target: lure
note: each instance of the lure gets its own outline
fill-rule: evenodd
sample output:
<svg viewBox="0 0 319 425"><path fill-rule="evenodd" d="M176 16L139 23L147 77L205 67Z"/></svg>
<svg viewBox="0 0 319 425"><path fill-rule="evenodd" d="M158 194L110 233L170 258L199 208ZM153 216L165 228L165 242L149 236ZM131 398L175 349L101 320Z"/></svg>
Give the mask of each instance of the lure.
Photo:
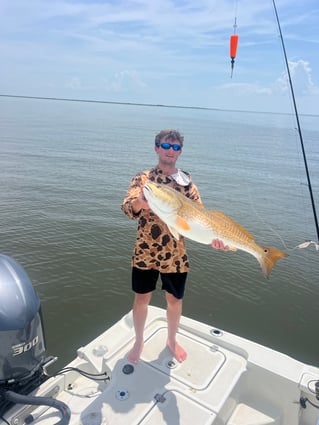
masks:
<svg viewBox="0 0 319 425"><path fill-rule="evenodd" d="M298 245L297 248L301 249L303 248L307 248L309 245L314 244L317 251L319 251L319 243L314 242L316 241L307 240L309 241L305 241L305 242Z"/></svg>

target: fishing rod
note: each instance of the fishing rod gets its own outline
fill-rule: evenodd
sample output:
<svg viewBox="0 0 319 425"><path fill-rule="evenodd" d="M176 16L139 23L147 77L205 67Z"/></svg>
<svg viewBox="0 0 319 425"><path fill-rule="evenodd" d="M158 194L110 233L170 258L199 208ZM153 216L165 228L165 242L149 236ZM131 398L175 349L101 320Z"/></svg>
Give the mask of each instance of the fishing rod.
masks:
<svg viewBox="0 0 319 425"><path fill-rule="evenodd" d="M307 179L308 187L310 195L315 224L317 235L318 241L319 243L319 226L314 198L312 188L307 160L301 128L300 124L298 111L292 81L289 65L287 57L285 45L283 37L279 18L276 7L275 0L272 0L275 14L280 36L281 43L283 51L288 77L290 89L292 97L295 115L296 120L297 124L297 128L299 135L305 168Z"/></svg>

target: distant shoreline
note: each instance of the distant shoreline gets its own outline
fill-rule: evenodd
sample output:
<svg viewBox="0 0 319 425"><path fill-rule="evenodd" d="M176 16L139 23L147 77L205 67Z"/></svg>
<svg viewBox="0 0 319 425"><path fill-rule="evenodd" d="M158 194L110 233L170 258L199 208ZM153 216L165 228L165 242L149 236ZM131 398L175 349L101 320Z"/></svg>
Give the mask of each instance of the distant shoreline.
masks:
<svg viewBox="0 0 319 425"><path fill-rule="evenodd" d="M280 112L274 112L256 111L248 110L226 109L209 107L191 106L174 105L154 104L147 103L127 102L123 102L102 100L84 99L62 98L54 97L34 96L20 95L4 94L0 94L0 97L15 98L42 100L60 101L75 102L95 103L104 104L124 105L129 106L157 107L167 108L186 109L203 110L207 110L225 112L251 113L260 114L271 114L294 115L290 113ZM305 116L311 116L315 117L319 115L313 114L299 114Z"/></svg>

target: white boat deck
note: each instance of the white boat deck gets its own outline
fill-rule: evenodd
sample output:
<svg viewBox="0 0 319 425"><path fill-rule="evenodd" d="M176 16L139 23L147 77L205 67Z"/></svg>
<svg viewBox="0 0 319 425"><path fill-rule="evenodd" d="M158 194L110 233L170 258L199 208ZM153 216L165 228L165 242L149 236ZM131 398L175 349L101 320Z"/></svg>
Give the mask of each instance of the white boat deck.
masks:
<svg viewBox="0 0 319 425"><path fill-rule="evenodd" d="M166 347L167 330L164 310L150 306L148 322L145 331L145 345L141 360L138 365L131 365L125 357L135 340L131 313L85 347L78 350L78 357L69 365L93 373L108 371L110 381L100 383L71 372L46 381L36 395L55 394L68 405L72 413L70 425L79 425L213 425L316 425L319 411L310 406L302 410L299 401L301 394L318 404L310 386L319 378L318 368L307 366L284 355L233 335L221 332L201 323L182 317L178 340L188 353L187 360L181 364L177 362ZM30 413L41 416L33 423L44 425L58 423L60 413L52 409L24 407L22 411L17 408L12 416L14 425L22 425L25 417Z"/></svg>

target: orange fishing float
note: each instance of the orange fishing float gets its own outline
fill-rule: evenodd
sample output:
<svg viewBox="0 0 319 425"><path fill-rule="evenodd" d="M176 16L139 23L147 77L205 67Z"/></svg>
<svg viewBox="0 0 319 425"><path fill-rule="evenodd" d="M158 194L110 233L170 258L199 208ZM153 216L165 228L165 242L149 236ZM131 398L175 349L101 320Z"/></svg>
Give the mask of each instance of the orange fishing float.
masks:
<svg viewBox="0 0 319 425"><path fill-rule="evenodd" d="M233 33L230 37L230 49L231 67L231 78L232 78L235 60L237 52L238 42L238 35L236 34L237 22L237 18L235 15L234 30L234 35Z"/></svg>
<svg viewBox="0 0 319 425"><path fill-rule="evenodd" d="M230 55L231 59L235 59L236 57L237 50L238 44L238 35L236 34L234 34L230 36Z"/></svg>

